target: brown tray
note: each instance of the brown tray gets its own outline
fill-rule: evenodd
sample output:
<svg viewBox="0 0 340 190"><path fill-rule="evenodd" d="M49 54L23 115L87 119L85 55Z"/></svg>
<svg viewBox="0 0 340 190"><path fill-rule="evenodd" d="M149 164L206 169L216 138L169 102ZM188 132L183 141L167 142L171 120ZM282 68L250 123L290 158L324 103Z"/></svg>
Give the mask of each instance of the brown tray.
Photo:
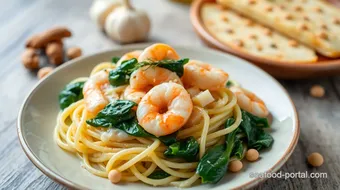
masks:
<svg viewBox="0 0 340 190"><path fill-rule="evenodd" d="M201 39L209 46L235 55L245 59L251 62L260 67L275 77L283 79L297 79L317 77L325 76L329 76L340 75L340 58L334 59L327 58L318 54L318 61L313 63L302 63L294 64L282 61L275 61L271 60L261 57L252 55L238 50L230 47L216 39L213 35L210 34L206 28L205 28L201 19L200 13L202 5L207 2L215 2L215 0L195 0L191 6L190 14L192 23L196 32ZM333 0L328 1L336 6L340 6L340 2Z"/></svg>

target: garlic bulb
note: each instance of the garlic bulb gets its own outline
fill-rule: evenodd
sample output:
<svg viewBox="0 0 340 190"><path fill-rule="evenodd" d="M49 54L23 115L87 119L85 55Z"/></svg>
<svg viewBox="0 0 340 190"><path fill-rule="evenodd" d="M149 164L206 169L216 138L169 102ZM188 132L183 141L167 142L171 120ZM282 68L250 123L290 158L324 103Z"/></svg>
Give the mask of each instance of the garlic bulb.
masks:
<svg viewBox="0 0 340 190"><path fill-rule="evenodd" d="M105 26L105 30L108 36L114 40L118 41L121 43L130 43L144 40L147 38L150 28L150 21L147 15L144 11L134 9L128 0L125 0L125 5L120 7L116 9L111 13L109 15L106 19Z"/></svg>
<svg viewBox="0 0 340 190"><path fill-rule="evenodd" d="M121 0L94 0L89 11L91 19L97 24L100 29L104 29L105 21L108 15L118 7L122 5Z"/></svg>

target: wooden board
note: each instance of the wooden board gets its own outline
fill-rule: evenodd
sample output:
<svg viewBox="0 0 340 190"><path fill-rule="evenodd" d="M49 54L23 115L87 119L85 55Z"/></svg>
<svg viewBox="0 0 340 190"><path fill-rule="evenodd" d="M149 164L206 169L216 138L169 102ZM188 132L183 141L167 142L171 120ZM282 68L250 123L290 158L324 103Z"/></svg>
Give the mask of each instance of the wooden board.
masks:
<svg viewBox="0 0 340 190"><path fill-rule="evenodd" d="M86 55L105 50L115 48L119 46L106 38L89 19L88 12L91 0L33 0L29 1L17 0L0 1L0 18L2 25L0 32L0 63L1 67L0 72L0 164L0 189L12 190L41 189L58 190L67 188L52 181L42 173L30 162L21 149L16 133L16 122L18 111L26 95L38 81L34 72L30 72L23 68L20 62L20 54L23 50L24 42L27 37L55 25L68 25L72 30L75 36L65 42L67 46L77 45L82 47ZM311 80L291 81L280 81L287 89L295 103L300 117L301 133L299 143L291 157L283 167L281 171L286 172L325 172L329 175L327 179L269 179L255 189L340 189L340 149L338 145L340 137L340 76L331 78L320 78ZM188 13L188 6L167 1L152 0L144 1L136 0L132 2L138 7L148 10L153 26L149 42L163 42L172 44L192 46L199 46L203 45L192 29ZM308 154L315 151L320 152L325 157L325 164L319 168L310 168L306 163L306 158ZM322 99L316 99L309 96L309 88L314 84L322 84L326 89L326 97Z"/></svg>
<svg viewBox="0 0 340 190"><path fill-rule="evenodd" d="M274 76L278 78L285 79L293 79L310 78L324 76L334 76L340 74L340 59L333 59L327 58L318 54L318 61L315 63L293 64L288 62L280 61L275 61L261 57L255 56L250 54L231 47L220 41L211 34L208 31L203 24L200 14L201 9L204 3L209 2L215 2L215 0L196 0L191 7L191 22L194 27L196 32L201 39L209 46L226 52L231 53L240 57L246 59L260 67Z"/></svg>

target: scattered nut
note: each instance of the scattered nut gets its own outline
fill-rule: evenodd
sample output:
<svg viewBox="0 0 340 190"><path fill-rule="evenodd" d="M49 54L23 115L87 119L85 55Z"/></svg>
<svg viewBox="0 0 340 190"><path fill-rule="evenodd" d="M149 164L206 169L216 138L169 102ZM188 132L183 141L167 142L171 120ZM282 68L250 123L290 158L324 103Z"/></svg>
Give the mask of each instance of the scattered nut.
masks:
<svg viewBox="0 0 340 190"><path fill-rule="evenodd" d="M47 44L46 51L46 55L48 56L49 60L52 64L59 65L63 63L63 47L61 43L56 42L52 42L52 43Z"/></svg>
<svg viewBox="0 0 340 190"><path fill-rule="evenodd" d="M279 7L282 11L283 9L284 11L285 7L284 5L280 5Z"/></svg>
<svg viewBox="0 0 340 190"><path fill-rule="evenodd" d="M82 55L82 51L81 48L77 47L71 47L73 48L69 48L67 51L67 56L69 59L73 59L81 56Z"/></svg>
<svg viewBox="0 0 340 190"><path fill-rule="evenodd" d="M298 45L298 42L294 40L289 40L289 42L288 42L290 46L295 47L299 46Z"/></svg>
<svg viewBox="0 0 340 190"><path fill-rule="evenodd" d="M38 78L41 79L43 78L48 74L53 71L53 67L44 67L40 69L37 74Z"/></svg>
<svg viewBox="0 0 340 190"><path fill-rule="evenodd" d="M239 172L243 167L243 163L239 160L234 160L230 162L228 167L229 171L234 172Z"/></svg>
<svg viewBox="0 0 340 190"><path fill-rule="evenodd" d="M249 149L246 153L246 159L249 161L256 161L259 157L259 152L255 149Z"/></svg>
<svg viewBox="0 0 340 190"><path fill-rule="evenodd" d="M31 48L27 48L22 54L21 57L22 64L28 69L35 69L39 68L39 57L36 53L35 49Z"/></svg>
<svg viewBox="0 0 340 190"><path fill-rule="evenodd" d="M307 158L309 164L315 167L318 167L322 165L324 161L323 156L320 154L316 152L313 153L308 156L308 160Z"/></svg>
<svg viewBox="0 0 340 190"><path fill-rule="evenodd" d="M40 35L36 34L32 36L27 39L26 42L25 46L28 47L32 47L32 44L33 42L38 40L39 36Z"/></svg>
<svg viewBox="0 0 340 190"><path fill-rule="evenodd" d="M310 95L317 98L322 98L325 94L325 89L320 85L315 85L311 87L310 90Z"/></svg>
<svg viewBox="0 0 340 190"><path fill-rule="evenodd" d="M121 172L120 172L117 170L111 170L108 175L108 179L113 183L115 184L116 183L120 182L121 178L122 177Z"/></svg>
<svg viewBox="0 0 340 190"><path fill-rule="evenodd" d="M73 34L65 27L55 27L53 28L48 30L44 32L38 36L33 40L33 38L29 46L37 49L45 47L47 44L53 41L58 41L65 37L69 37Z"/></svg>

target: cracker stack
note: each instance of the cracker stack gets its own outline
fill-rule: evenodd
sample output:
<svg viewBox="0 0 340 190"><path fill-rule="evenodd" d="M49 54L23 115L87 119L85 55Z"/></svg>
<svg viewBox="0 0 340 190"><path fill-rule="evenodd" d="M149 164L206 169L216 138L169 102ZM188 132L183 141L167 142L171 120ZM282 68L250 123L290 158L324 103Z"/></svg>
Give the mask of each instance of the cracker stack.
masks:
<svg viewBox="0 0 340 190"><path fill-rule="evenodd" d="M217 2L261 23L278 31L288 36L309 46L325 56L335 58L340 56L340 10L325 2L320 0L217 0Z"/></svg>
<svg viewBox="0 0 340 190"><path fill-rule="evenodd" d="M215 3L205 3L202 8L201 13L201 17L205 26L209 32L219 40L229 46L249 54L277 61L282 61L296 63L316 62L317 58L313 50L301 44L294 40L288 38L260 24L258 24L249 19L244 17L233 11Z"/></svg>

